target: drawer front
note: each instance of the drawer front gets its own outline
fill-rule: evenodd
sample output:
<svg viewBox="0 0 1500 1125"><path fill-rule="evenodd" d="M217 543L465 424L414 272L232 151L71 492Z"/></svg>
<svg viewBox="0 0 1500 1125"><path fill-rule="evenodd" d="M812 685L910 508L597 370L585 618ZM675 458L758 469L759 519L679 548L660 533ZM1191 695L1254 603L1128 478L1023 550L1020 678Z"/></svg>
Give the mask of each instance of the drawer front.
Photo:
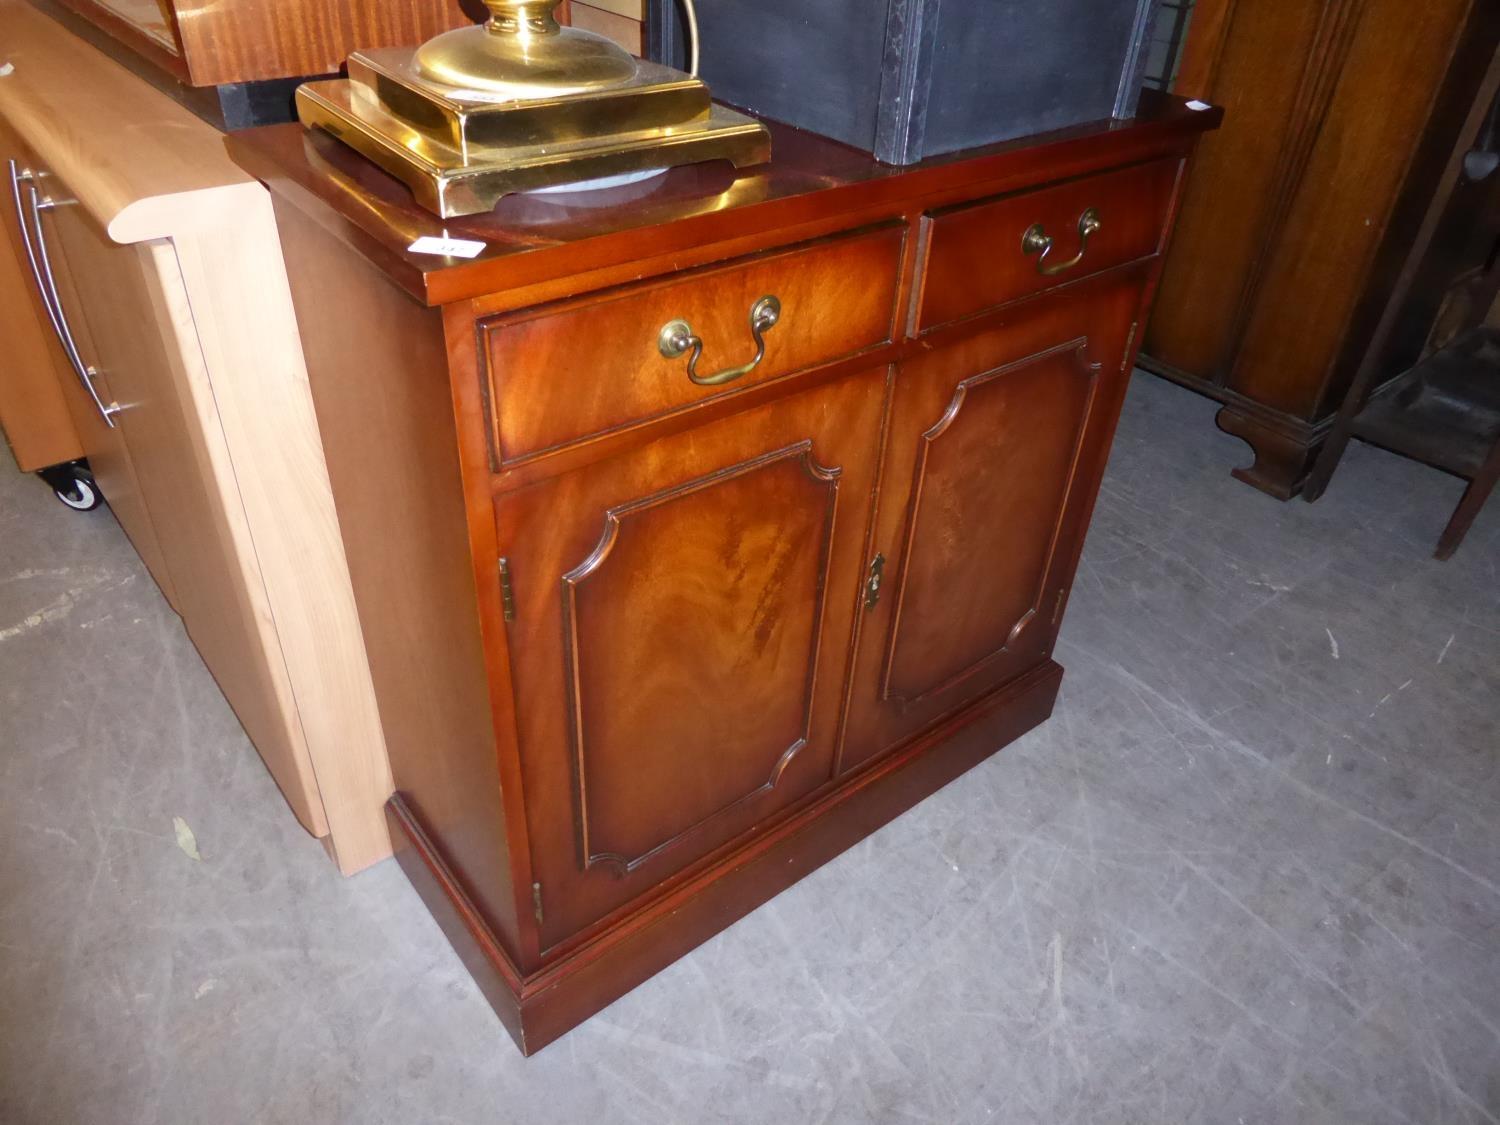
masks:
<svg viewBox="0 0 1500 1125"><path fill-rule="evenodd" d="M665 281L485 321L480 326L481 352L488 370L494 447L502 468L602 435L630 428L738 391L877 347L891 340L905 229L895 226L759 256ZM780 308L770 317L768 298Z"/></svg>
<svg viewBox="0 0 1500 1125"><path fill-rule="evenodd" d="M918 325L924 331L1159 252L1180 162L1165 160L1065 183L1046 189L941 211L928 217L928 249Z"/></svg>

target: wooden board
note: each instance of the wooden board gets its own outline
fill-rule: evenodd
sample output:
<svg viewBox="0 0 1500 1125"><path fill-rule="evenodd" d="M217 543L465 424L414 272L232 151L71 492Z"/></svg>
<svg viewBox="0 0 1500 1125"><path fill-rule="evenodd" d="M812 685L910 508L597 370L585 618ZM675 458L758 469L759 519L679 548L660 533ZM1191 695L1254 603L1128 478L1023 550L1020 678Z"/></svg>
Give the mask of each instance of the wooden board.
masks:
<svg viewBox="0 0 1500 1125"><path fill-rule="evenodd" d="M131 292L77 301L81 319L93 315L134 363L155 349L156 392L177 412L139 430L140 449L121 448L115 485L104 490L124 519L134 499L163 520L182 521L190 509L193 535L168 535L169 548L152 568L184 615L189 630L307 829L327 839L341 870L351 873L390 854L382 806L390 791L389 771L312 407L269 195L226 158L222 135L19 0L0 0L6 38L0 53L15 69L0 82L0 117L38 157L52 191L77 199L75 216L99 236L92 257L110 248L139 258L132 273L119 275ZM189 506L151 465L180 465L197 500ZM119 321L125 310L152 327Z"/></svg>

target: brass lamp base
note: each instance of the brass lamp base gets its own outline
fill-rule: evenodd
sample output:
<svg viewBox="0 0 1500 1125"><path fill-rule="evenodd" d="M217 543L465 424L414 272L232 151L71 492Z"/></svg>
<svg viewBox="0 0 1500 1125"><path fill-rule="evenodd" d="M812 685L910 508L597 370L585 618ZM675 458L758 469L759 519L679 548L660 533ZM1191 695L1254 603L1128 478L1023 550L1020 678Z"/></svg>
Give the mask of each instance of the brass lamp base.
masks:
<svg viewBox="0 0 1500 1125"><path fill-rule="evenodd" d="M407 184L421 205L445 218L489 211L505 194L702 161L726 159L741 167L769 160L770 133L755 119L712 103L706 86L698 79L654 63L636 62L633 75L606 87L499 100L476 89L457 89L437 84L423 74L410 47L357 52L349 59L349 78L308 83L296 90L297 115L305 126L323 128Z"/></svg>

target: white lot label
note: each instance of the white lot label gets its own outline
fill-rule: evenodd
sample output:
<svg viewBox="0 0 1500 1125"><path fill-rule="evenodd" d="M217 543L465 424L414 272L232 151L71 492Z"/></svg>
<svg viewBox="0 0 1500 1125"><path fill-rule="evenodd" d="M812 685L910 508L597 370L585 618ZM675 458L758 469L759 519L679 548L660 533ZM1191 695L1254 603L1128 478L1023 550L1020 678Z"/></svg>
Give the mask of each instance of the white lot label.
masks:
<svg viewBox="0 0 1500 1125"><path fill-rule="evenodd" d="M442 256L464 258L474 258L486 248L486 242L430 236L424 236L413 242L408 248L409 252Z"/></svg>

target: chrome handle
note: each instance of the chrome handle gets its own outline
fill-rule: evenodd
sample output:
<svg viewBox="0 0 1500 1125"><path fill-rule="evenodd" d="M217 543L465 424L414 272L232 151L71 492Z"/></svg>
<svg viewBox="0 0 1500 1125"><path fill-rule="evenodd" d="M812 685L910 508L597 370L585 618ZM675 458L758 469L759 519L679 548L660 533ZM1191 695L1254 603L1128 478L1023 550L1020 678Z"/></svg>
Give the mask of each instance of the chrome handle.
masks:
<svg viewBox="0 0 1500 1125"><path fill-rule="evenodd" d="M1054 238L1046 234L1042 223L1036 223L1027 229L1022 238L1023 253L1027 255L1038 254L1037 269L1041 275L1054 276L1068 271L1080 264L1085 256L1089 237L1101 229L1102 223L1097 209L1090 207L1081 214L1078 224L1079 250L1075 256L1063 262L1047 263L1047 258L1054 246Z"/></svg>
<svg viewBox="0 0 1500 1125"><path fill-rule="evenodd" d="M757 301L750 310L749 323L757 348L754 358L748 363L707 376L698 375L696 367L703 350L703 340L695 334L687 320L676 319L663 326L658 335L658 345L661 355L668 359L675 359L692 350L688 365L688 378L699 386L719 386L737 379L754 370L765 358L766 348L764 336L779 322L781 315L781 303L775 295L767 295Z"/></svg>
<svg viewBox="0 0 1500 1125"><path fill-rule="evenodd" d="M98 370L84 362L66 317L50 260L41 213L61 205L59 201L43 198L37 190L33 174L28 185L31 215L35 234L35 255L31 254L31 240L23 217L21 221L23 236L44 304L49 305L49 317L66 354L78 377L108 427L115 428L114 415L120 412L120 405L113 403L106 404L101 398L94 383ZM14 175L14 164L12 160L13 182L19 210L19 184Z"/></svg>
<svg viewBox="0 0 1500 1125"><path fill-rule="evenodd" d="M29 184L35 179L33 172L19 168L15 160L11 158L8 162L12 195L17 221L26 255L35 285L53 328L61 343L64 338L57 311L54 307L44 282L22 200L21 185L24 181Z"/></svg>

